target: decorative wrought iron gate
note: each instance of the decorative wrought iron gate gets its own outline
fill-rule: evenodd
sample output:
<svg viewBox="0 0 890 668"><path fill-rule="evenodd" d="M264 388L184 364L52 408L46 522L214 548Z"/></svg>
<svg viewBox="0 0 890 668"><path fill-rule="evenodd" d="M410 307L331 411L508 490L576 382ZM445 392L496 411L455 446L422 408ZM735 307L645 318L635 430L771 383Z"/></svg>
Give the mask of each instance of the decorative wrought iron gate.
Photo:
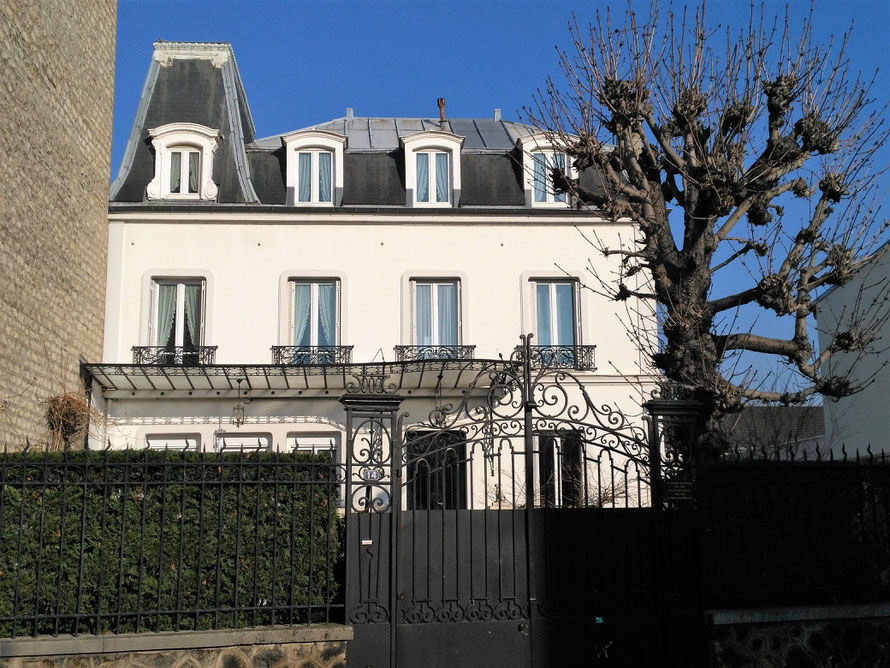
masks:
<svg viewBox="0 0 890 668"><path fill-rule="evenodd" d="M403 398L385 391L382 377L341 399L347 411L346 549L347 555L347 622L354 625L355 639L349 651L351 666L546 666L584 659L584 665L627 665L663 651L660 639L668 600L683 594L685 584L676 580L671 587L655 586L674 565L663 560L663 541L684 541L684 522L657 520L652 505L652 471L660 471L660 446L650 447L645 428L608 406L594 405L581 378L561 366L567 357L534 348L527 336L509 362L486 364L465 383L458 401L437 400L430 414L418 422L399 410ZM683 562L685 552L671 549L671 559Z"/></svg>

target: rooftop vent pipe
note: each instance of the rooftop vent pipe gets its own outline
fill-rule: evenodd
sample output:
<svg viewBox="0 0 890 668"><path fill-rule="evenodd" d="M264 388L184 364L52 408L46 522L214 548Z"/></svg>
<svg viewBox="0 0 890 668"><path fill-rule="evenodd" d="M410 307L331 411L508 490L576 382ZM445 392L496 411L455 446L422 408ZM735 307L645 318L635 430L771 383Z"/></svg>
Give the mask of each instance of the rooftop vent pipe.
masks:
<svg viewBox="0 0 890 668"><path fill-rule="evenodd" d="M439 118L440 125L440 129L444 130L446 129L445 110L445 98L438 98L437 102L439 109L440 120Z"/></svg>

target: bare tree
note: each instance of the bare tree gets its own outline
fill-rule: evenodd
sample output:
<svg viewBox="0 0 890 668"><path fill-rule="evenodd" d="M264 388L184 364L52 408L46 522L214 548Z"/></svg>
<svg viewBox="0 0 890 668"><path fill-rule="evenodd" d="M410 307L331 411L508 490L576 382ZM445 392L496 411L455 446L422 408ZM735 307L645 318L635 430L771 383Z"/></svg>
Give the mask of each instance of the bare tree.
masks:
<svg viewBox="0 0 890 668"><path fill-rule="evenodd" d="M650 303L659 320L661 344L650 356L656 368L705 402L709 427L720 414L750 400L802 403L816 393L835 399L857 392L866 383L828 373L830 357L840 351L862 355L875 347L875 331L886 310L866 309L835 333L825 351L814 350L812 335L814 300L822 289L848 282L861 262L876 248L887 226L878 220L876 155L888 133L869 94L873 82L852 71L845 53L848 38L822 47L812 43L812 9L797 38L787 19L768 19L752 6L746 27L709 30L703 4L690 14L660 16L654 1L646 18L629 8L620 19L600 12L583 32L576 18L570 27L575 48L560 54L560 65L567 82L562 88L550 80L524 115L573 161L577 173L590 168L598 176L599 188L552 169L554 187L571 193L580 206L595 206L614 219L632 219L640 233L623 248L607 247L594 237L589 239L605 256L621 256L619 275L604 276L595 270L591 287L615 299ZM754 380L739 366L727 362L743 352L778 356L799 378L781 388ZM756 307L770 314L765 332L738 325L740 312ZM734 266L748 284L719 279ZM784 326L788 336L775 336Z"/></svg>

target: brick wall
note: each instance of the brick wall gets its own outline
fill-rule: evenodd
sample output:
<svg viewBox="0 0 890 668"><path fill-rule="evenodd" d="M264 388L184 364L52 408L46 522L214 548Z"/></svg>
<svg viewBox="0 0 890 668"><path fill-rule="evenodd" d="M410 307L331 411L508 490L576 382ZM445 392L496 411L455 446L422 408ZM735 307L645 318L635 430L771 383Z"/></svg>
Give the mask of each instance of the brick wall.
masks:
<svg viewBox="0 0 890 668"><path fill-rule="evenodd" d="M26 436L35 442L48 439L41 401L49 396L79 389L78 366L80 356L93 362L101 358L107 242L106 212L109 181L116 14L116 0L5 0L0 3L0 195L0 446L21 444Z"/></svg>

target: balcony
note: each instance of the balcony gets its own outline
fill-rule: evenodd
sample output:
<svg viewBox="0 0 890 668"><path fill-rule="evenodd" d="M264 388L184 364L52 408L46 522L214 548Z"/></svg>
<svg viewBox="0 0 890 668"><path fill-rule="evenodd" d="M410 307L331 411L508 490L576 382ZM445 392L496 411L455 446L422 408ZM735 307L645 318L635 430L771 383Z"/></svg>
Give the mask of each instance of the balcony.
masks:
<svg viewBox="0 0 890 668"><path fill-rule="evenodd" d="M297 365L301 366L320 365L349 364L351 361L353 346L272 346L272 363L279 365Z"/></svg>
<svg viewBox="0 0 890 668"><path fill-rule="evenodd" d="M155 346L132 346L133 364L168 366L192 366L211 365L215 363L215 354L218 346L191 346L187 347Z"/></svg>
<svg viewBox="0 0 890 668"><path fill-rule="evenodd" d="M400 345L394 347L396 361L400 362L413 361L436 360L468 360L474 358L475 345L437 346L406 346Z"/></svg>
<svg viewBox="0 0 890 668"><path fill-rule="evenodd" d="M572 345L558 346L530 346L530 363L532 368L539 369L549 368L558 369L572 369L582 371L595 371L595 345ZM523 350L522 346L516 346L517 359L522 360Z"/></svg>

